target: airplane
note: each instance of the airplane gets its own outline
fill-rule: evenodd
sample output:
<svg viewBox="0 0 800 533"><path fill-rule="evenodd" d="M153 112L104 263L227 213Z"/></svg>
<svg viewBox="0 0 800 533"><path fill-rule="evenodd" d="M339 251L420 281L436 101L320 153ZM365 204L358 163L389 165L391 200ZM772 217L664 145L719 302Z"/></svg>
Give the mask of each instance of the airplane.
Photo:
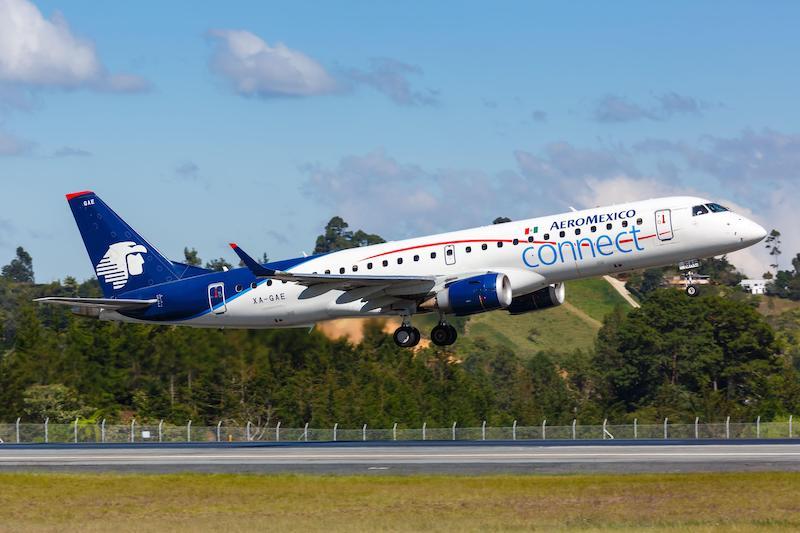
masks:
<svg viewBox="0 0 800 533"><path fill-rule="evenodd" d="M503 309L513 315L559 306L565 301L565 281L677 263L689 271L699 265L699 259L724 254L753 245L767 236L763 227L717 203L691 196L665 197L546 216L260 264L235 243L229 244L244 266L217 272L167 259L90 190L65 195L103 291L104 298L46 297L35 301L69 306L78 314L114 321L216 328L270 328L313 327L316 322L347 317L400 316L403 324L393 334L396 345L409 348L418 344L422 335L411 323L413 314L438 313L438 323L430 333L432 343L445 347L456 342L457 332L446 318ZM686 291L689 296L698 295L690 274Z"/></svg>

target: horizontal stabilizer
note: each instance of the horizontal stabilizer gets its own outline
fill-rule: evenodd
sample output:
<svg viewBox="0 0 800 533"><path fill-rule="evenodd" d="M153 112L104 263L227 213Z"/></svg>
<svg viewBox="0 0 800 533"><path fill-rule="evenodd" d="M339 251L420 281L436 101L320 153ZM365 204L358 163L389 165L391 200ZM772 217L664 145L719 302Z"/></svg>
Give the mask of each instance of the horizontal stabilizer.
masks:
<svg viewBox="0 0 800 533"><path fill-rule="evenodd" d="M86 309L127 310L144 308L156 303L158 299L150 299L146 300L138 299L91 298L69 297L45 297L36 299L33 301L44 303L62 305Z"/></svg>

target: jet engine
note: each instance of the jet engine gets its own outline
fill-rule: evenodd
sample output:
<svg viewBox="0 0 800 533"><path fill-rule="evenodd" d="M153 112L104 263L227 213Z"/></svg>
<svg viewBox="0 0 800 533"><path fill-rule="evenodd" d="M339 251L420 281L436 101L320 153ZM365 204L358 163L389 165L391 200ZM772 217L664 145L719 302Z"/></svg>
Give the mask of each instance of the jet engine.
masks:
<svg viewBox="0 0 800 533"><path fill-rule="evenodd" d="M507 311L512 315L517 315L561 305L565 300L565 288L563 283L558 283L538 290L532 293L515 297L507 308Z"/></svg>
<svg viewBox="0 0 800 533"><path fill-rule="evenodd" d="M505 274L495 273L489 273L452 282L435 296L435 307L444 312L462 316L508 307L512 301L512 292L510 280ZM424 303L422 307L427 307Z"/></svg>

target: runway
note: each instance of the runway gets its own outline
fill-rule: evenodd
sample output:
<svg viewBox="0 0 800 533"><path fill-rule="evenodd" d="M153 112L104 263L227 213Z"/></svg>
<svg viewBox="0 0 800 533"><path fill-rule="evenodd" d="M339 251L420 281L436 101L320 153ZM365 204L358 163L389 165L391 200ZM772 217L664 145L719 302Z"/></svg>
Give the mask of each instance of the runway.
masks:
<svg viewBox="0 0 800 533"><path fill-rule="evenodd" d="M317 443L221 445L114 445L0 446L0 471L19 470L169 472L302 473L332 473L343 474L366 473L449 473L478 474L507 473L661 472L732 471L800 471L800 441L750 441L733 443L722 441L695 443L597 443L569 444L532 441L528 442L394 443Z"/></svg>

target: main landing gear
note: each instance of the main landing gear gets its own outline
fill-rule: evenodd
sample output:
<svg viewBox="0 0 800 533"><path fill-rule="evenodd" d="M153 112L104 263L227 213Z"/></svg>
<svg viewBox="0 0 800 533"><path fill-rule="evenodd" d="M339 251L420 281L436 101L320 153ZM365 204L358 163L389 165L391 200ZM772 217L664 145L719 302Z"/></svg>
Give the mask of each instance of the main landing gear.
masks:
<svg viewBox="0 0 800 533"><path fill-rule="evenodd" d="M404 318L401 327L397 328L393 335L394 342L400 347L409 348L416 346L419 342L421 338L421 334L417 328L411 326L408 318Z"/></svg>
<svg viewBox="0 0 800 533"><path fill-rule="evenodd" d="M457 340L457 332L455 328L443 321L436 326L431 330L431 341L438 346L446 346L451 345Z"/></svg>
<svg viewBox="0 0 800 533"><path fill-rule="evenodd" d="M412 327L408 319L404 318L403 323L400 327L396 329L393 335L394 342L399 346L405 348L410 348L416 346L422 338L418 328ZM432 329L430 337L433 343L438 346L446 346L451 345L457 340L457 330L443 320Z"/></svg>

